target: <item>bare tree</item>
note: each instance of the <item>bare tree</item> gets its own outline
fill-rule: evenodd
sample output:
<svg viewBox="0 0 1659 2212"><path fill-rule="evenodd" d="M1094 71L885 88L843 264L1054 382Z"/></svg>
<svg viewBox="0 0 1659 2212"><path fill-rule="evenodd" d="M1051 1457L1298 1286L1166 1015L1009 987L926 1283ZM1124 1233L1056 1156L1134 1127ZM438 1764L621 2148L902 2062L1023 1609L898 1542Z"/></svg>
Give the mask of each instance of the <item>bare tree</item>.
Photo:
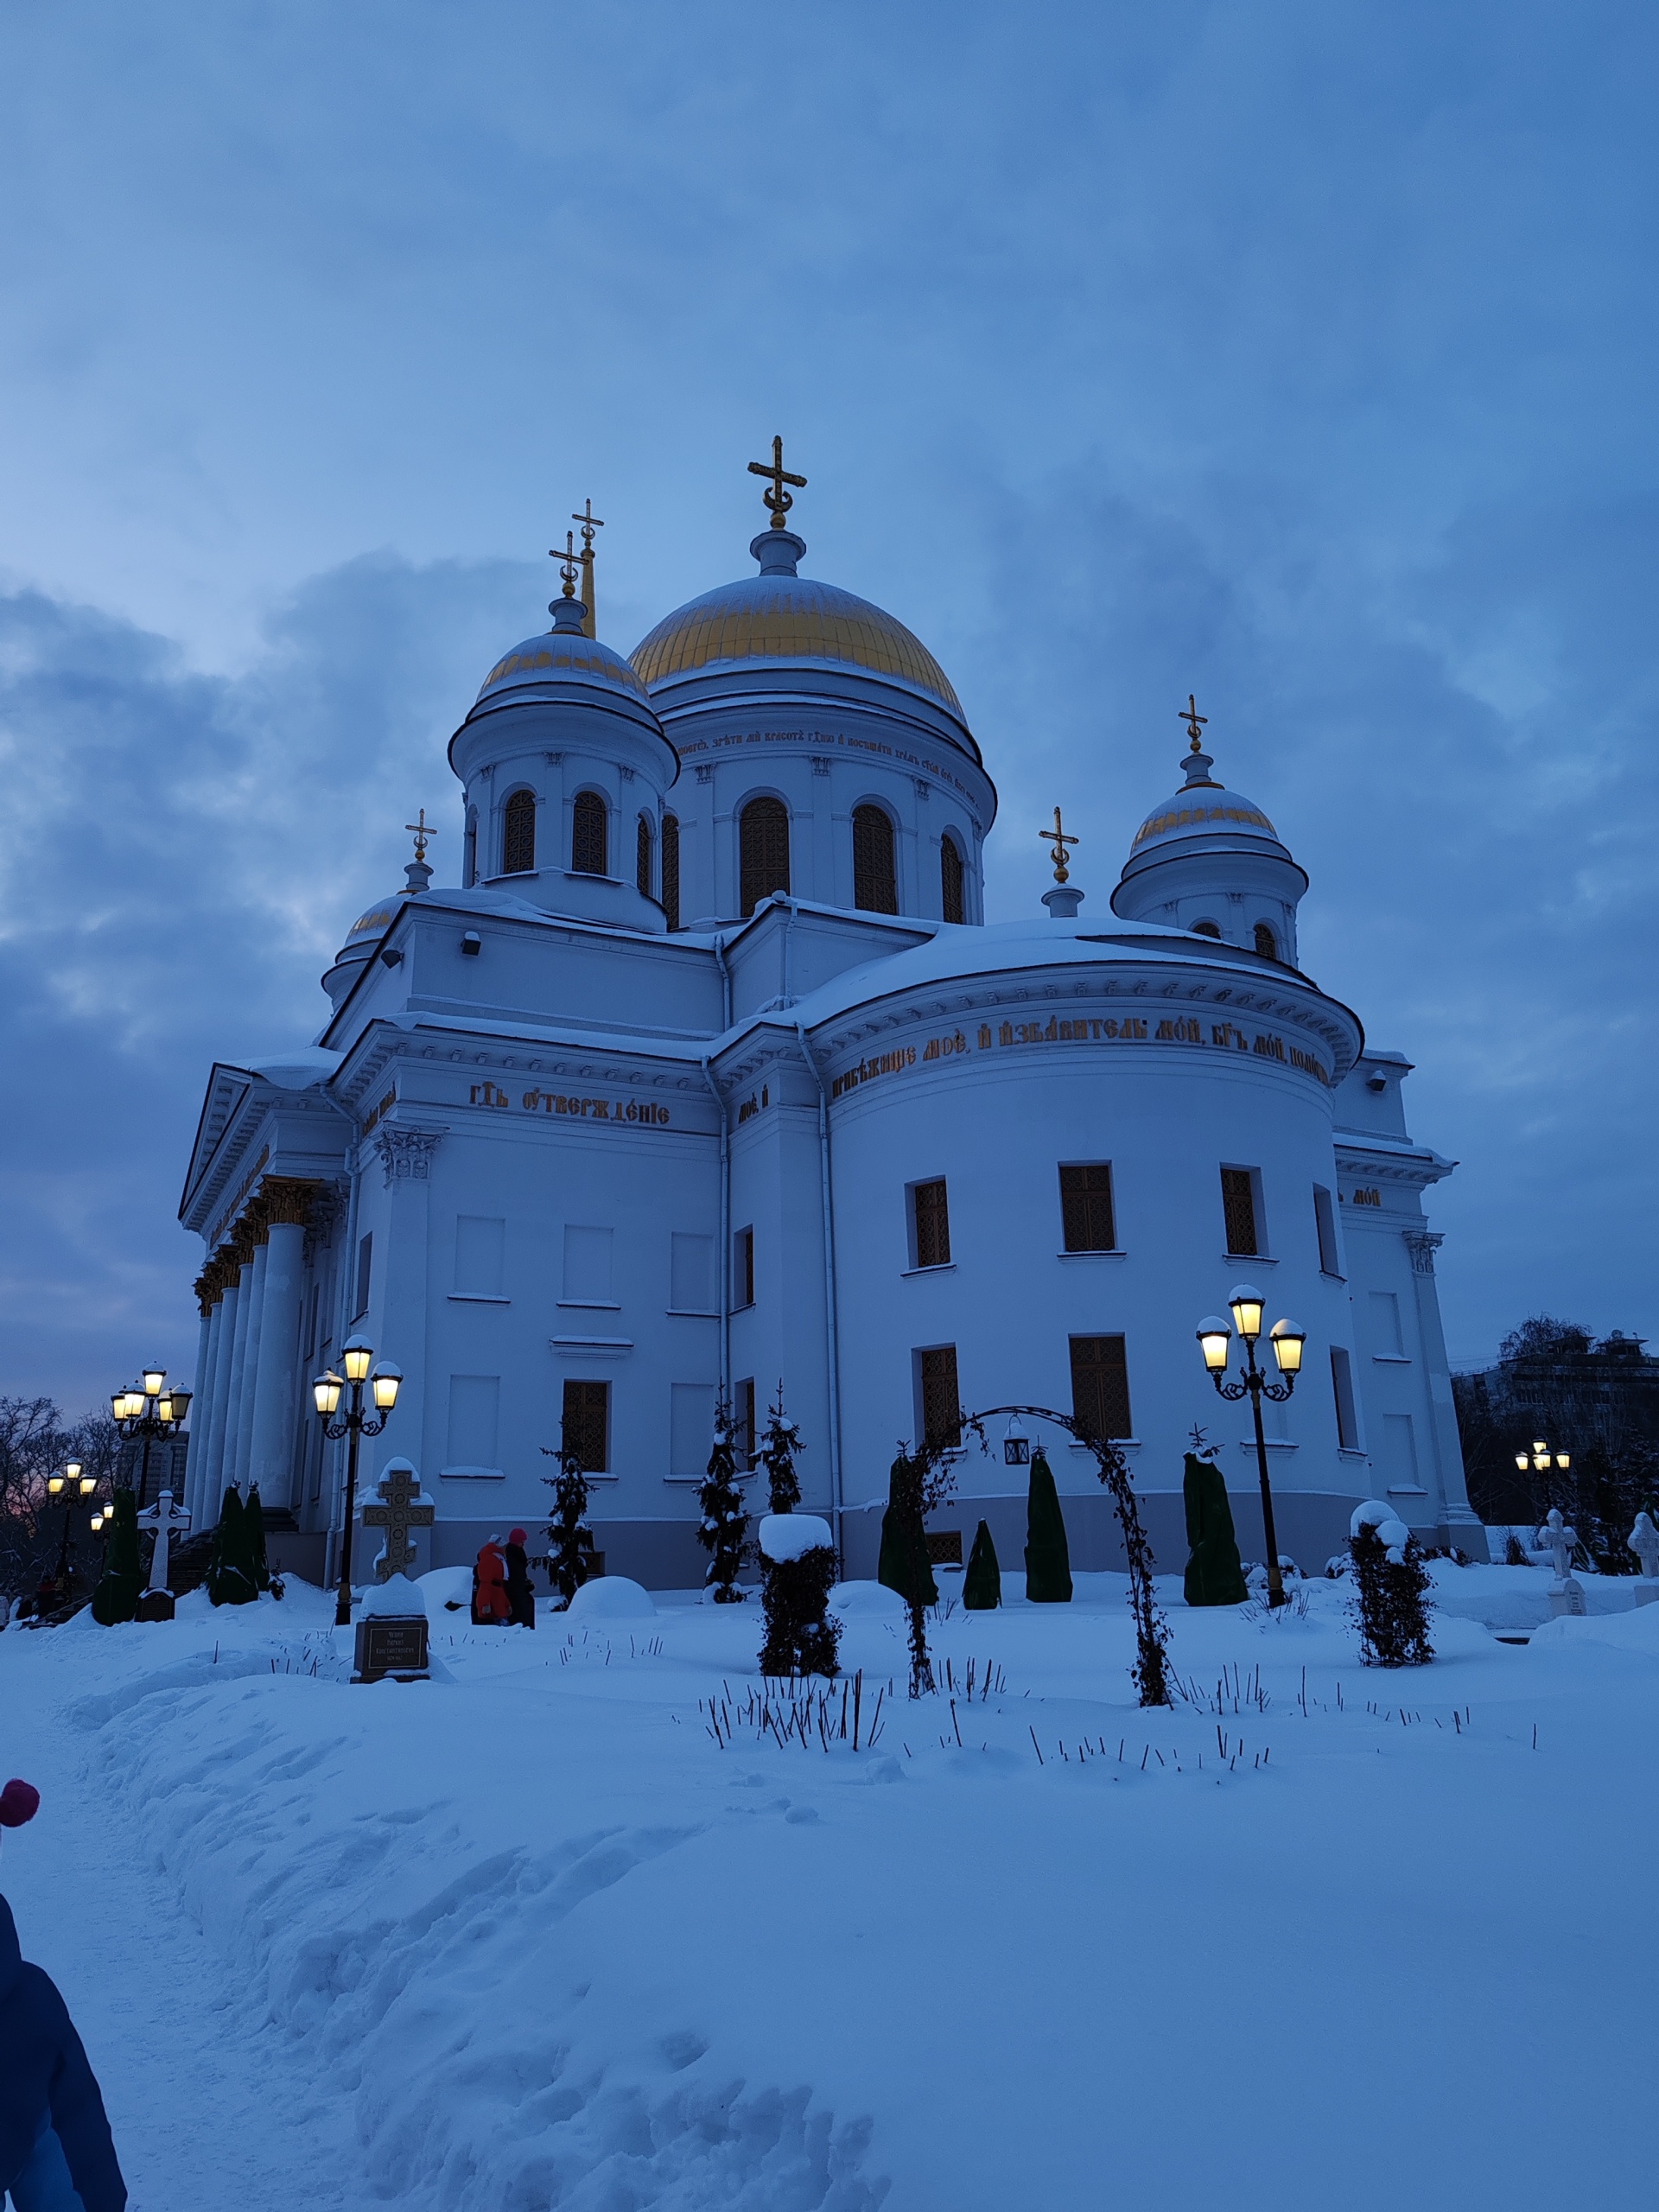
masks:
<svg viewBox="0 0 1659 2212"><path fill-rule="evenodd" d="M71 1434L65 1431L59 1408L51 1397L0 1396L0 1586L13 1596L35 1590L62 1534L54 1511L49 1509L46 1483L53 1469L74 1454Z"/></svg>

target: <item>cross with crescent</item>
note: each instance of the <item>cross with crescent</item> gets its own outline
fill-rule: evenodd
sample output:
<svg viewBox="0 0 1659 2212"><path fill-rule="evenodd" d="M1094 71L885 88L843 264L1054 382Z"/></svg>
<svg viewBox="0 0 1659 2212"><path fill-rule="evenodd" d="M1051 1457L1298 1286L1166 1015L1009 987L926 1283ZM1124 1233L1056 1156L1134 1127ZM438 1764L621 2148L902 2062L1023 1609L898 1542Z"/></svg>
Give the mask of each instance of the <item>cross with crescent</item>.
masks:
<svg viewBox="0 0 1659 2212"><path fill-rule="evenodd" d="M1037 833L1039 838L1052 843L1055 881L1062 886L1069 880L1066 863L1066 848L1079 843L1078 837L1064 832L1060 809L1057 806L1054 811L1054 829Z"/></svg>
<svg viewBox="0 0 1659 2212"><path fill-rule="evenodd" d="M418 810L416 824L405 824L405 830L415 836L416 843L416 860L424 863L428 842L431 836L440 833L436 826L425 824L423 805Z"/></svg>
<svg viewBox="0 0 1659 2212"><path fill-rule="evenodd" d="M567 598L575 598L578 557L575 550L574 532L567 530L567 546L562 555L557 549L550 549L548 556L558 562L563 580L563 595Z"/></svg>
<svg viewBox="0 0 1659 2212"><path fill-rule="evenodd" d="M584 500L584 510L578 513L573 512L571 519L582 525L582 548L580 556L582 573L582 598L588 610L583 625L584 633L590 638L596 638L595 618L595 600L594 586L594 531L604 525L603 519L591 516L591 497Z"/></svg>
<svg viewBox="0 0 1659 2212"><path fill-rule="evenodd" d="M777 529L785 528L785 517L793 503L791 494L783 487L787 485L804 489L808 480L803 476L787 472L783 466L783 441L780 435L775 435L772 442L772 462L769 465L752 462L747 465L749 473L771 479L771 486L763 495L763 499L771 514L771 527Z"/></svg>
<svg viewBox="0 0 1659 2212"><path fill-rule="evenodd" d="M1187 723L1191 741L1190 750L1195 753L1201 750L1201 731L1209 718L1198 714L1196 709L1195 695L1190 693L1187 709L1178 711L1178 718Z"/></svg>

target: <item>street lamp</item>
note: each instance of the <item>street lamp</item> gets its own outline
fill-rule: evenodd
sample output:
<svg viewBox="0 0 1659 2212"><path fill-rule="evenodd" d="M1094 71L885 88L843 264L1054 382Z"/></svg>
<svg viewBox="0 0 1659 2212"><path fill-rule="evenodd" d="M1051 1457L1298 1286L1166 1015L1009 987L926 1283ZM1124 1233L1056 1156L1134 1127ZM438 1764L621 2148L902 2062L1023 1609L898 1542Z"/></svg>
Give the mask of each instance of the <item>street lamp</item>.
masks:
<svg viewBox="0 0 1659 2212"><path fill-rule="evenodd" d="M1571 1464L1570 1455L1564 1452L1554 1452L1544 1440L1535 1440L1530 1454L1524 1450L1516 1453L1516 1463L1519 1471L1524 1473L1531 1470L1541 1473L1548 1471L1552 1465L1562 1471L1567 1471Z"/></svg>
<svg viewBox="0 0 1659 2212"><path fill-rule="evenodd" d="M324 1435L332 1440L349 1436L346 1491L335 1626L349 1626L351 1618L351 1554L359 1441L362 1435L375 1436L384 1430L395 1404L402 1376L401 1370L388 1361L376 1364L374 1350L362 1337L354 1337L343 1347L341 1357L345 1377L328 1370L315 1379L312 1387L316 1412L324 1423ZM368 1382L374 1406L381 1417L372 1420L364 1409L364 1382ZM340 1412L342 1395L349 1386L350 1400L346 1412Z"/></svg>
<svg viewBox="0 0 1659 2212"><path fill-rule="evenodd" d="M184 1425L193 1395L189 1390L167 1387L165 1369L151 1365L143 1371L142 1386L133 1385L112 1393L111 1401L113 1418L124 1438L143 1440L140 1473L136 1503L140 1510L145 1505L150 1442L156 1438L169 1436Z"/></svg>
<svg viewBox="0 0 1659 2212"><path fill-rule="evenodd" d="M51 1500L63 1503L64 1518L56 1580L60 1597L68 1595L69 1550L73 1511L77 1505L90 1498L97 1485L97 1477L86 1473L80 1462L69 1460L61 1471L55 1471L48 1477L47 1487ZM95 1517L92 1524L95 1529L99 1524Z"/></svg>
<svg viewBox="0 0 1659 2212"><path fill-rule="evenodd" d="M1243 1282L1233 1288L1229 1302L1233 1324L1213 1314L1201 1322L1196 1332L1205 1367L1221 1396L1231 1402L1249 1396L1253 1417L1266 1546L1269 1608L1276 1608L1287 1602L1279 1563L1267 1451L1261 1408L1263 1397L1280 1403L1290 1398L1301 1367L1306 1333L1285 1319L1274 1324L1268 1337L1282 1382L1274 1382L1256 1363L1255 1346L1261 1335L1264 1300L1260 1291ZM1237 1382L1225 1382L1234 1330L1244 1344L1245 1367Z"/></svg>

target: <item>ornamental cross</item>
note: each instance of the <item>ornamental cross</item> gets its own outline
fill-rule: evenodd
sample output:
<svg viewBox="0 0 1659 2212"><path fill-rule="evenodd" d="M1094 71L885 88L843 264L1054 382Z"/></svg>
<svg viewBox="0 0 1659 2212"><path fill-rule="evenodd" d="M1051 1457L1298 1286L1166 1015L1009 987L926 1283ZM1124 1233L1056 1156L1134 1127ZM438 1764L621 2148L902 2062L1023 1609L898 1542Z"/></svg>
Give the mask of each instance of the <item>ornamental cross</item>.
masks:
<svg viewBox="0 0 1659 2212"><path fill-rule="evenodd" d="M156 1504L137 1513L136 1519L137 1527L154 1529L155 1539L148 1589L165 1592L168 1587L168 1576L169 1538L172 1533L185 1534L191 1527L191 1516L187 1510L175 1507L172 1491L162 1490Z"/></svg>
<svg viewBox="0 0 1659 2212"><path fill-rule="evenodd" d="M1064 832L1060 809L1058 805L1054 810L1054 829L1037 833L1040 840L1050 842L1053 849L1052 860L1056 883L1063 885L1067 882L1066 848L1079 843L1078 837Z"/></svg>
<svg viewBox="0 0 1659 2212"><path fill-rule="evenodd" d="M563 595L567 598L575 598L579 557L575 552L574 531L567 531L567 547L562 554L557 549L549 549L549 557L559 562L563 583Z"/></svg>
<svg viewBox="0 0 1659 2212"><path fill-rule="evenodd" d="M594 540L594 533L598 528L605 526L603 519L593 517L591 512L591 497L584 501L584 509L579 512L573 512L571 519L581 525L584 550L583 559L590 562L593 556Z"/></svg>
<svg viewBox="0 0 1659 2212"><path fill-rule="evenodd" d="M425 862L428 841L439 832L437 826L425 824L423 805L417 810L417 822L414 824L405 824L405 830L413 835L416 841L416 858L417 862Z"/></svg>
<svg viewBox="0 0 1659 2212"><path fill-rule="evenodd" d="M1197 753L1201 750L1201 732L1209 718L1197 713L1195 694L1189 693L1188 709L1178 711L1178 718L1186 723L1189 731L1191 752Z"/></svg>
<svg viewBox="0 0 1659 2212"><path fill-rule="evenodd" d="M772 442L772 462L769 465L752 462L747 465L749 473L771 479L771 486L763 495L763 500L771 515L771 526L775 529L785 528L785 516L793 505L791 495L784 488L785 485L803 489L808 481L804 476L789 473L782 467L783 441L780 435L775 435Z"/></svg>
<svg viewBox="0 0 1659 2212"><path fill-rule="evenodd" d="M434 1526L435 1502L423 1493L417 1474L405 1463L393 1462L378 1484L378 1500L365 1503L360 1516L363 1527L385 1529L383 1548L375 1563L376 1580L384 1582L395 1574L407 1573L416 1562L416 1554L408 1534L412 1528Z"/></svg>

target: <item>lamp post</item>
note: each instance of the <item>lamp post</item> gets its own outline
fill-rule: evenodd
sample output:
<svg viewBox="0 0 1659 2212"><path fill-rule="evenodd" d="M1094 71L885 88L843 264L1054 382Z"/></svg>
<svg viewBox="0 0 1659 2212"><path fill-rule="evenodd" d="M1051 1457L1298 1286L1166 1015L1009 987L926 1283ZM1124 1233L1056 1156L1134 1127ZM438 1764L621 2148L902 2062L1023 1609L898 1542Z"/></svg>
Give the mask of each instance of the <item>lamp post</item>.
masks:
<svg viewBox="0 0 1659 2212"><path fill-rule="evenodd" d="M1256 1363L1255 1347L1262 1331L1263 1298L1251 1285L1236 1285L1228 1300L1234 1326L1217 1316L1206 1317L1197 1331L1205 1363L1221 1397L1231 1402L1249 1396L1253 1417L1266 1545L1269 1608L1277 1608L1286 1602L1279 1561L1266 1443L1262 1414L1262 1397L1281 1403L1291 1396L1301 1364L1306 1333L1285 1319L1274 1325L1269 1338L1283 1382L1274 1382ZM1236 1383L1225 1381L1234 1328L1245 1346L1245 1367Z"/></svg>
<svg viewBox="0 0 1659 2212"><path fill-rule="evenodd" d="M1571 1458L1568 1452L1555 1451L1543 1440L1535 1440L1530 1452L1521 1451L1515 1455L1517 1469L1524 1474L1529 1471L1543 1473L1554 1467L1564 1472L1571 1467Z"/></svg>
<svg viewBox="0 0 1659 2212"><path fill-rule="evenodd" d="M353 1526L360 1438L381 1433L394 1407L402 1377L401 1370L388 1361L375 1364L374 1349L360 1336L351 1338L342 1350L343 1378L331 1370L315 1378L312 1386L316 1412L324 1422L324 1435L332 1440L349 1437L340 1574L337 1599L336 1626L349 1626L351 1618L351 1565ZM379 1419L371 1418L364 1406L364 1383L368 1383ZM342 1395L348 1386L351 1393L347 1410L340 1413Z"/></svg>
<svg viewBox="0 0 1659 2212"><path fill-rule="evenodd" d="M166 1370L154 1365L144 1370L141 1386L135 1385L112 1393L111 1403L114 1420L124 1438L142 1440L140 1473L136 1503L141 1510L145 1505L150 1443L154 1439L169 1436L184 1425L193 1394L189 1390L167 1388Z"/></svg>
<svg viewBox="0 0 1659 2212"><path fill-rule="evenodd" d="M97 1478L86 1473L80 1462L69 1460L61 1470L48 1477L47 1486L49 1498L64 1505L64 1519L56 1580L60 1593L67 1597L68 1587L69 1551L74 1507L90 1498L97 1485Z"/></svg>

